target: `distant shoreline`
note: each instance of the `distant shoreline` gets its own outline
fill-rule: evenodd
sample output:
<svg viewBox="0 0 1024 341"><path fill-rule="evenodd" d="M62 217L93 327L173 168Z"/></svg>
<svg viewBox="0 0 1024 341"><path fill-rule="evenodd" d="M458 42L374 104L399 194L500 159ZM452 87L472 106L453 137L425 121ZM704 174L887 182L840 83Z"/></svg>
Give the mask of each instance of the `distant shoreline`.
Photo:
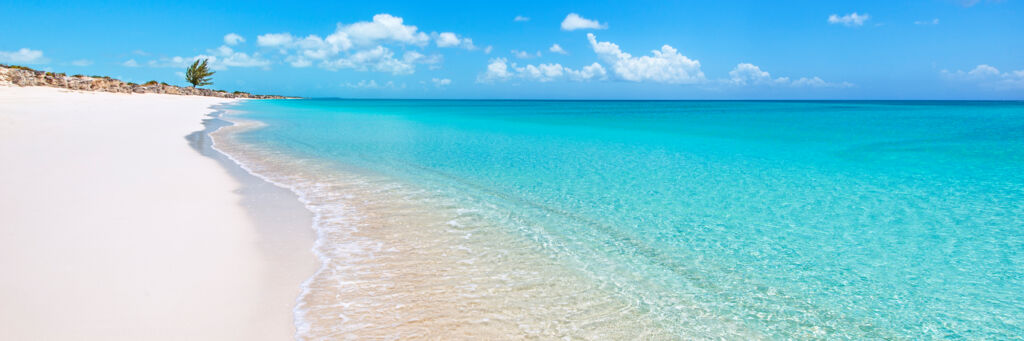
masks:
<svg viewBox="0 0 1024 341"><path fill-rule="evenodd" d="M259 95L240 91L228 92L224 90L215 90L171 85L162 82L152 81L142 84L127 82L104 76L67 75L63 73L58 73L36 70L26 67L0 64L0 85L31 86L42 86L75 90L120 93L144 93L227 98L254 99L293 99L299 97L291 97L276 95Z"/></svg>

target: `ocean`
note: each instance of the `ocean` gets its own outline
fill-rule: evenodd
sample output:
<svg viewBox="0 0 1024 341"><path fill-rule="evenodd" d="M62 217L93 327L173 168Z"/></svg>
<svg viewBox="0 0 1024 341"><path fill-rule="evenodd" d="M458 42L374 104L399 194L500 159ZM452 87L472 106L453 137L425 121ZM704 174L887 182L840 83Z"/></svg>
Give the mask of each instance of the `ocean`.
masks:
<svg viewBox="0 0 1024 341"><path fill-rule="evenodd" d="M294 310L300 337L307 339L366 338L781 339L1012 339L1024 334L1024 102L831 101L493 101L305 99L248 101L235 106L222 117L237 124L214 133L215 146L255 174L294 191L314 214L320 270L308 280Z"/></svg>

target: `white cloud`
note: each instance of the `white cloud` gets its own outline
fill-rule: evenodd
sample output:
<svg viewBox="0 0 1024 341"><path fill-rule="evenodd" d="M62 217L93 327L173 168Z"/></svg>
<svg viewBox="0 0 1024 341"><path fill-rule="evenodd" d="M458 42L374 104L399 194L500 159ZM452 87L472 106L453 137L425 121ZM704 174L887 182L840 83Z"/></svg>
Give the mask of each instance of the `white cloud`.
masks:
<svg viewBox="0 0 1024 341"><path fill-rule="evenodd" d="M30 64L44 63L47 61L43 56L43 52L39 50L34 50L27 48L22 48L15 51L0 51L0 62Z"/></svg>
<svg viewBox="0 0 1024 341"><path fill-rule="evenodd" d="M514 19L515 22L525 22L530 20L530 18L525 16L517 15Z"/></svg>
<svg viewBox="0 0 1024 341"><path fill-rule="evenodd" d="M358 22L348 25L339 24L336 33L344 33L353 43L364 45L369 45L377 43L379 41L392 41L422 46L429 42L429 37L424 32L418 32L417 26L405 25L403 18L393 16L389 14L378 14L373 17L372 22Z"/></svg>
<svg viewBox="0 0 1024 341"><path fill-rule="evenodd" d="M549 51L555 53L563 54L567 54L567 50L566 52L560 45L556 43L549 47Z"/></svg>
<svg viewBox="0 0 1024 341"><path fill-rule="evenodd" d="M134 59L129 59L122 63L123 66L128 67L138 67L139 65L139 63Z"/></svg>
<svg viewBox="0 0 1024 341"><path fill-rule="evenodd" d="M169 57L164 57L154 60L150 60L147 64L151 67L157 67L180 68L186 67L190 64L196 59L200 59L209 56L201 55L191 58L183 57L179 56ZM126 64L129 62L125 62Z"/></svg>
<svg viewBox="0 0 1024 341"><path fill-rule="evenodd" d="M914 23L917 25L938 25L940 21L939 20L938 18L935 18L929 21L915 21Z"/></svg>
<svg viewBox="0 0 1024 341"><path fill-rule="evenodd" d="M312 60L309 59L302 56L290 56L285 59L292 67L301 68L312 66L313 64Z"/></svg>
<svg viewBox="0 0 1024 341"><path fill-rule="evenodd" d="M92 65L93 63L91 60L82 59L71 61L71 65L76 66L82 67Z"/></svg>
<svg viewBox="0 0 1024 341"><path fill-rule="evenodd" d="M291 34L287 33L270 33L266 34L257 36L257 43L259 46L270 47L284 47L290 45L294 39Z"/></svg>
<svg viewBox="0 0 1024 341"><path fill-rule="evenodd" d="M443 32L439 34L436 34L435 40L437 47L461 47L470 50L476 49L475 45L473 44L472 39L466 38L459 38L455 33L451 32Z"/></svg>
<svg viewBox="0 0 1024 341"><path fill-rule="evenodd" d="M600 23L595 20L586 19L575 13L569 13L561 24L561 29L564 30L569 31L581 29L607 29L608 25L605 23Z"/></svg>
<svg viewBox="0 0 1024 341"><path fill-rule="evenodd" d="M579 70L575 70L558 64L546 64L518 66L514 63L509 64L506 58L497 58L491 60L483 74L479 75L477 81L483 83L492 83L496 81L505 81L516 79L544 82L548 82L563 79L575 81L584 81L598 79L606 79L607 73L603 66L597 63L585 66Z"/></svg>
<svg viewBox="0 0 1024 341"><path fill-rule="evenodd" d="M452 83L451 79L445 78L432 78L431 81L435 86L436 87L444 87L449 85Z"/></svg>
<svg viewBox="0 0 1024 341"><path fill-rule="evenodd" d="M510 53L517 58L522 59L527 59L536 57L540 57L541 55L540 51L536 51L535 53L530 53L525 51L515 50L511 50Z"/></svg>
<svg viewBox="0 0 1024 341"><path fill-rule="evenodd" d="M729 72L730 78L727 82L732 85L741 86L779 86L802 87L849 87L854 86L848 82L836 83L827 82L818 77L813 77L809 78L803 77L795 80L785 77L772 78L771 74L762 70L758 66L748 63L739 63L733 70Z"/></svg>
<svg viewBox="0 0 1024 341"><path fill-rule="evenodd" d="M654 82L676 84L690 84L704 81L705 77L701 70L699 61L690 59L683 55L669 45L665 45L659 50L653 50L650 56L635 57L628 53L622 52L616 44L609 42L598 42L593 34L588 33L587 37L595 53L602 59L609 63L614 74L624 80L636 82L650 81Z"/></svg>
<svg viewBox="0 0 1024 341"><path fill-rule="evenodd" d="M862 15L855 12L848 14L841 17L835 14L829 15L828 22L831 24L841 24L849 27L860 26L870 19L870 15L866 13Z"/></svg>
<svg viewBox="0 0 1024 341"><path fill-rule="evenodd" d="M257 53L250 55L246 53L234 51L228 46L221 46L216 51L217 55L213 56L212 65L214 68L239 67L269 67L270 61L263 58Z"/></svg>
<svg viewBox="0 0 1024 341"><path fill-rule="evenodd" d="M417 64L425 64L432 68L438 68L442 59L441 55L426 56L422 53L416 51L416 47L424 47L433 39L438 47L456 47L472 50L477 49L471 38L461 37L453 32L432 33L428 35L422 32L415 26L405 24L402 18L386 14L379 14L374 16L372 21L363 21L350 24L337 24L335 31L325 37L311 35L301 38L288 33L270 33L257 36L258 44L263 47L274 48L285 56L285 61L294 67L307 67L315 65L331 70L346 69L383 72L395 74L412 74ZM396 45L401 49L407 51L399 59L392 51ZM485 52L491 52L489 47Z"/></svg>
<svg viewBox="0 0 1024 341"><path fill-rule="evenodd" d="M392 81L388 81L382 84L377 83L375 80L362 80L356 83L347 82L342 84L343 87L358 89L401 89L405 88L405 84L397 84Z"/></svg>
<svg viewBox="0 0 1024 341"><path fill-rule="evenodd" d="M459 45L460 41L454 33L450 32L442 32L436 39L436 43L438 47L450 47Z"/></svg>
<svg viewBox="0 0 1024 341"><path fill-rule="evenodd" d="M486 54L490 54L492 52L493 48L494 47L489 45L484 49L484 53Z"/></svg>
<svg viewBox="0 0 1024 341"><path fill-rule="evenodd" d="M271 62L263 57L258 53L249 54L242 52L235 51L230 47L223 45L215 49L207 50L207 54L202 54L191 57L183 57L179 56L167 57L149 61L148 64L151 67L186 67L198 59L208 59L210 68L216 70L224 70L230 67L254 67L269 68ZM128 62L134 62L134 60L129 60L124 63L125 66L131 66Z"/></svg>
<svg viewBox="0 0 1024 341"><path fill-rule="evenodd" d="M235 33L229 33L223 37L224 43L228 45L236 45L238 44L246 41L243 37Z"/></svg>
<svg viewBox="0 0 1024 341"><path fill-rule="evenodd" d="M414 74L416 64L426 64L431 65L440 63L441 59L441 55L426 56L418 52L412 51L408 51L403 54L401 58L395 58L394 53L389 49L383 46L379 45L372 49L359 51L343 57L331 60L326 60L321 63L322 67L332 70L343 69L352 69L358 71L366 71L387 72L397 75Z"/></svg>
<svg viewBox="0 0 1024 341"><path fill-rule="evenodd" d="M1003 72L992 66L985 64L981 64L969 71L961 71L951 72L942 69L941 73L945 78L956 81L973 83L982 86L1000 89L1024 89L1024 69L1013 71Z"/></svg>
<svg viewBox="0 0 1024 341"><path fill-rule="evenodd" d="M773 81L769 73L761 70L759 67L749 63L740 63L733 70L729 72L730 78L733 83L740 85L773 83L782 80L782 78Z"/></svg>

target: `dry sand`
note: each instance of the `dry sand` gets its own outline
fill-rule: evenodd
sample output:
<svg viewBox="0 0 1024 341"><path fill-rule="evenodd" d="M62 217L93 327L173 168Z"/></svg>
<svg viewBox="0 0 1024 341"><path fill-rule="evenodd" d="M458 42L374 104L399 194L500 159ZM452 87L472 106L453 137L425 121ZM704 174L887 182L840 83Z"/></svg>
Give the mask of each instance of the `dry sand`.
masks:
<svg viewBox="0 0 1024 341"><path fill-rule="evenodd" d="M203 128L201 122L214 106L231 100L212 98L163 95L71 92L52 88L0 86L0 340L280 340L294 338L292 308L303 281L316 269L308 214L301 213L301 205L281 189L260 189L264 184L247 183L246 175L196 151L184 137ZM282 214L273 214L277 202Z"/></svg>

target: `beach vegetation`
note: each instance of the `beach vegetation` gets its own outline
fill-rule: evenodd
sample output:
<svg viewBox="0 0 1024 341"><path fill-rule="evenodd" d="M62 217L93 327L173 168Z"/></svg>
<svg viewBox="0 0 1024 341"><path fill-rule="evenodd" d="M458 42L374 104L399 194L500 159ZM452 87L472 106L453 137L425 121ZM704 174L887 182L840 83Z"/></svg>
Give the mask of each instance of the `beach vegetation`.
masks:
<svg viewBox="0 0 1024 341"><path fill-rule="evenodd" d="M210 77L216 72L211 70L208 68L208 59L204 59L200 60L198 59L187 68L185 76L186 81L193 85L191 87L196 87L213 84Z"/></svg>
<svg viewBox="0 0 1024 341"><path fill-rule="evenodd" d="M12 65L0 64L0 66L12 69L24 70L29 71L37 71L33 69L28 67L17 65Z"/></svg>
<svg viewBox="0 0 1024 341"><path fill-rule="evenodd" d="M142 84L145 86L154 86L158 84L159 84L156 80L152 80Z"/></svg>

